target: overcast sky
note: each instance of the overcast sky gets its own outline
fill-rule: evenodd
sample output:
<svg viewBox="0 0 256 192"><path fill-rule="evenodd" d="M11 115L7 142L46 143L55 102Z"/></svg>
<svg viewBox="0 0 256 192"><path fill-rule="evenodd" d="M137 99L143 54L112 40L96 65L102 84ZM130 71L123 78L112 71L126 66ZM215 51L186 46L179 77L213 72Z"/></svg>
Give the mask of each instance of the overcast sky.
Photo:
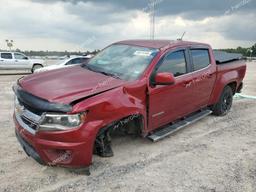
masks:
<svg viewBox="0 0 256 192"><path fill-rule="evenodd" d="M126 39L148 39L150 34L150 15L149 17L150 4L150 0L93 0L91 1L83 0L0 0L1 4L0 9L0 49L6 49L5 39L13 39L15 42L15 47L24 50L79 50L83 51L87 50L100 49L113 42ZM242 46L248 47L256 43L256 0L156 0L156 28L155 37L158 39L178 39L186 30L185 40L198 41L209 43L215 48L222 48Z"/></svg>

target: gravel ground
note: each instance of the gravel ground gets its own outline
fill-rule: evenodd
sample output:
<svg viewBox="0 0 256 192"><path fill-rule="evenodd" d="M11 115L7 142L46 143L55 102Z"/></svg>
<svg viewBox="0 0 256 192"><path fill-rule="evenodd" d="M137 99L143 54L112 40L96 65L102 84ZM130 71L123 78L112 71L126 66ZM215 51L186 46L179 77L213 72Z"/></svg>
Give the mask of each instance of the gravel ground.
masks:
<svg viewBox="0 0 256 192"><path fill-rule="evenodd" d="M205 192L242 191L256 192L256 100L235 98L232 110L226 117L221 117L209 116L198 122L157 143L153 143L146 139L128 136L123 136L113 139L113 148L115 156L111 158L101 158L95 155L92 163L90 176L80 175L76 175L63 168L41 166L32 159L26 156L16 140L14 132L14 126L12 120L13 98L13 94L11 90L11 85L22 75L2 75L0 78L0 101L2 102L0 110L0 179L1 183L0 188L1 192L52 191L134 191L138 192L155 191L163 192L168 191L180 192L187 191ZM243 94L256 96L256 88L255 84L256 80L256 62L249 62L248 69Z"/></svg>

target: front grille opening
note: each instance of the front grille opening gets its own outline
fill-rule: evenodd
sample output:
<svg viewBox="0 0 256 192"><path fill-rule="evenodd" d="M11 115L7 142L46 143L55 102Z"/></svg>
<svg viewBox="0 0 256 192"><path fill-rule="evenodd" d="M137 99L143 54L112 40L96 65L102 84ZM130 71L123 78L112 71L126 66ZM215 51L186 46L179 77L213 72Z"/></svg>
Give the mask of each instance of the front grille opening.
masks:
<svg viewBox="0 0 256 192"><path fill-rule="evenodd" d="M22 116L21 117L22 121L27 125L34 130L37 130L38 125L30 120L29 121L26 117Z"/></svg>

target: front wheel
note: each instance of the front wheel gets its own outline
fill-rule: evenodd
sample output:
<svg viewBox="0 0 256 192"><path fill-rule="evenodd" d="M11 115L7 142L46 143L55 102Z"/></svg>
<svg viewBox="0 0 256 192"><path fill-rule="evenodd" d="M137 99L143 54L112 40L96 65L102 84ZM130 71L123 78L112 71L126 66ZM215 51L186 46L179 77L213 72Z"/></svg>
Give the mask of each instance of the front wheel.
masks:
<svg viewBox="0 0 256 192"><path fill-rule="evenodd" d="M44 67L40 64L34 64L31 71L33 73L38 69Z"/></svg>
<svg viewBox="0 0 256 192"><path fill-rule="evenodd" d="M219 116L223 116L227 114L230 110L232 105L233 99L233 92L230 86L226 86L223 91L217 104L214 105L213 110L213 114Z"/></svg>

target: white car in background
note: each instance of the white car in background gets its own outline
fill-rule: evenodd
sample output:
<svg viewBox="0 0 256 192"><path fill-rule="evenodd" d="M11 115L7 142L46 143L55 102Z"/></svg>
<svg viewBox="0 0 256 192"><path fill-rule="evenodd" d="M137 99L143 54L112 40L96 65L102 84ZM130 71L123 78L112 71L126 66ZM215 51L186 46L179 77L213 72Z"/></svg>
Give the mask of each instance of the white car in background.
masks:
<svg viewBox="0 0 256 192"><path fill-rule="evenodd" d="M43 67L44 65L44 60L38 59L31 59L25 55L21 53L17 52L0 52L0 70L11 70L24 71L28 71L33 73L36 70Z"/></svg>
<svg viewBox="0 0 256 192"><path fill-rule="evenodd" d="M59 63L52 65L50 65L46 67L41 68L36 70L35 73L47 71L61 68L70 67L75 65L79 65L85 63L91 58L94 56L92 55L88 55L86 56L73 56L67 59L63 60L62 59Z"/></svg>

